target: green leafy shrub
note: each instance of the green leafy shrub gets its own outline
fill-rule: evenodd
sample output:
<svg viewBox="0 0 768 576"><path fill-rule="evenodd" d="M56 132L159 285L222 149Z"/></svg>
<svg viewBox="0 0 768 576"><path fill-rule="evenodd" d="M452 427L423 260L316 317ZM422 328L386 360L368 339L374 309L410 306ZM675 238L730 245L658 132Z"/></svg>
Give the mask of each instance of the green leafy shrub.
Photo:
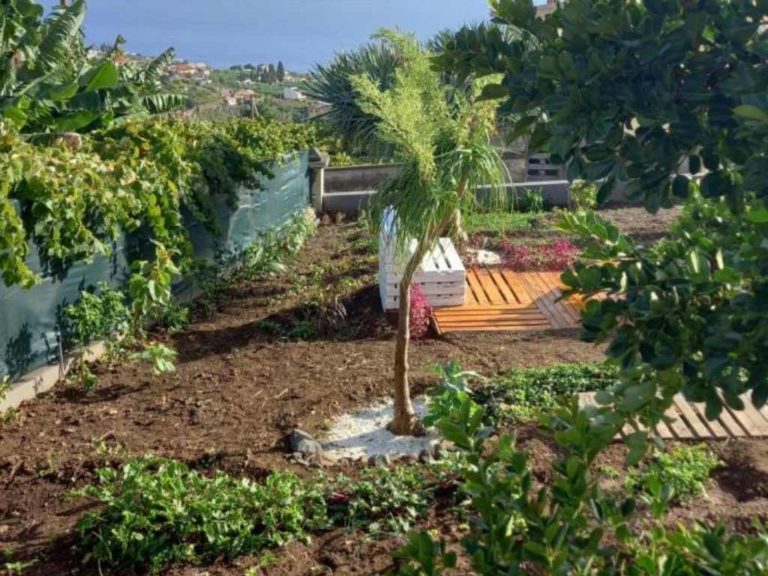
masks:
<svg viewBox="0 0 768 576"><path fill-rule="evenodd" d="M268 277L284 272L286 268L281 260L282 254L281 247L276 234L272 233L267 233L263 238L249 246L244 250L238 263L238 267L236 275L238 279L256 279Z"/></svg>
<svg viewBox="0 0 768 576"><path fill-rule="evenodd" d="M455 568L457 563L457 556L455 552L447 552L445 541L436 541L426 532L416 532L410 535L408 543L397 552L396 557L404 561L399 567L397 573L401 576L438 576L446 568L451 569Z"/></svg>
<svg viewBox="0 0 768 576"><path fill-rule="evenodd" d="M176 334L183 331L190 324L190 310L188 306L178 304L171 302L165 309L160 320L161 326L171 334Z"/></svg>
<svg viewBox="0 0 768 576"><path fill-rule="evenodd" d="M550 366L515 369L492 380L485 386L475 391L476 399L487 406L496 423L513 422L525 422L534 420L543 412L553 409L560 398L580 393L603 390L614 384L618 373L617 369L608 364L576 363L578 364L559 364Z"/></svg>
<svg viewBox="0 0 768 576"><path fill-rule="evenodd" d="M6 375L0 375L0 403L2 403L6 398L11 389L11 384L10 377ZM17 414L17 410L14 408L10 408L5 410L0 410L0 427L12 421Z"/></svg>
<svg viewBox="0 0 768 576"><path fill-rule="evenodd" d="M524 188L522 196L523 206L525 211L530 214L541 214L544 210L544 197L542 189L530 188Z"/></svg>
<svg viewBox="0 0 768 576"><path fill-rule="evenodd" d="M576 180L570 184L569 190L572 207L578 210L587 210L596 208L598 203L598 196L599 188L596 184L581 180Z"/></svg>
<svg viewBox="0 0 768 576"><path fill-rule="evenodd" d="M143 350L132 355L131 359L147 362L152 365L154 373L158 375L166 373L175 372L176 368L174 363L178 353L173 349L165 345L154 342L145 345Z"/></svg>
<svg viewBox="0 0 768 576"><path fill-rule="evenodd" d="M27 267L28 239L34 240L44 261L66 265L101 254L110 254L112 242L125 232L147 231L152 239L177 252L182 265L188 263L190 252L188 233L181 216L184 207L197 219L216 232L211 216L215 198L222 196L233 200L239 185L260 189L263 180L272 177L271 165L286 158L295 151L308 149L314 140L314 131L306 126L240 119L217 123L166 118L124 122L116 127L79 138L77 147L60 142L37 144L25 139L4 122L0 129L0 244L5 252L0 264L0 274L7 285L20 284L28 288L40 279Z"/></svg>
<svg viewBox="0 0 768 576"><path fill-rule="evenodd" d="M97 472L99 484L79 491L79 495L93 498L104 506L98 511L87 514L77 526L87 558L114 567L131 567L158 571L171 564L181 562L197 563L222 557L231 558L286 544L292 540L306 538L309 532L327 526L326 508L321 494L310 484L306 484L289 472L275 472L260 485L246 479L234 479L219 472L207 478L178 461L155 458L129 460L119 470L102 469Z"/></svg>
<svg viewBox="0 0 768 576"><path fill-rule="evenodd" d="M491 211L493 212L474 212L467 214L464 223L465 230L470 234L470 240L473 246L482 247L483 240L487 240L487 233L493 233L503 237L509 233L529 230L536 226L546 229L544 215L540 213Z"/></svg>
<svg viewBox="0 0 768 576"><path fill-rule="evenodd" d="M437 366L436 371L442 382L435 393L430 396L427 408L427 414L423 419L423 423L430 427L447 417L472 397L472 391L469 385L469 379L480 379L479 374L464 371L457 362L452 362L445 366Z"/></svg>
<svg viewBox="0 0 768 576"><path fill-rule="evenodd" d="M722 464L715 454L704 445L688 446L682 445L665 452L658 452L649 463L641 469L633 469L628 476L626 482L627 488L648 495L659 486L667 487L671 492L671 497L680 502L685 502L706 494L706 484L713 470Z"/></svg>
<svg viewBox="0 0 768 576"><path fill-rule="evenodd" d="M145 336L145 326L147 322L162 318L165 312L172 302L172 284L174 277L180 273L173 260L173 253L161 244L155 242L156 256L154 262L140 261L134 263L135 272L129 279L127 290L131 300L130 311L130 334L136 341L141 342Z"/></svg>
<svg viewBox="0 0 768 576"><path fill-rule="evenodd" d="M87 345L95 340L105 339L116 342L125 333L129 324L129 313L123 293L102 283L97 286L97 292L82 291L80 300L64 309L63 316L64 340L79 347L73 369L71 374L86 391L94 389L98 383L98 378L90 369L87 359Z"/></svg>
<svg viewBox="0 0 768 576"><path fill-rule="evenodd" d="M93 341L113 336L124 332L128 325L128 309L125 304L125 297L123 293L110 287L103 283L99 283L96 292L82 291L80 301L65 308L63 315L65 324L63 329L66 340L70 340L78 346L84 346Z"/></svg>
<svg viewBox="0 0 768 576"><path fill-rule="evenodd" d="M359 478L353 479L342 476L335 478L326 488L329 515L333 522L355 529L364 528L373 533L400 533L409 531L414 523L425 515L431 502L431 491L422 471L415 467L399 466L393 469L383 468L370 468L362 470Z"/></svg>
<svg viewBox="0 0 768 576"><path fill-rule="evenodd" d="M284 261L285 257L297 254L308 238L316 232L316 225L314 213L304 212L293 217L287 223L276 230L270 230L240 253L230 257L230 264L225 267L223 278L228 282L258 279L273 276L286 270Z"/></svg>
<svg viewBox="0 0 768 576"><path fill-rule="evenodd" d="M724 528L696 525L692 528L667 529L665 519L670 491L657 480L649 484L649 498L655 527L647 532L643 530L632 493L607 493L601 489L601 472L596 460L625 422L608 414L594 419L592 412L580 411L575 401L557 408L551 416L543 419L543 426L557 444L557 458L553 461L548 482L542 486L536 484L526 453L516 449L512 438L504 436L489 441L486 411L469 398L435 422L436 428L464 454L463 480L459 488L468 498L469 507L474 517L469 535L461 541L471 563L472 572L480 575L509 574L629 574L633 576L658 576L662 574L731 574L763 576L768 558L768 534L738 535L727 532ZM411 537L409 545L400 551L401 575L438 576L455 564L455 556L445 553L445 543L424 532Z"/></svg>

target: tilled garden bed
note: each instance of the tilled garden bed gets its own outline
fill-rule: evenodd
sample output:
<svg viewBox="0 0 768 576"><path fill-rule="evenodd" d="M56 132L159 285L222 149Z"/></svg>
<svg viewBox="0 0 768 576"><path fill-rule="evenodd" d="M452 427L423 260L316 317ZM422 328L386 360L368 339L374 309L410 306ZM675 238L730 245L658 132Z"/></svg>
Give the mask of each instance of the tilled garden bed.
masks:
<svg viewBox="0 0 768 576"><path fill-rule="evenodd" d="M296 426L320 436L334 417L390 395L395 330L391 319L382 315L375 284L376 259L365 230L353 222L321 226L286 272L269 280L241 283L220 292L203 303L211 311L178 335L158 335L178 350L177 373L156 377L148 367L133 363L99 366L99 387L89 394L67 385L22 406L0 430L0 545L12 562L34 561L23 573L31 575L98 574L95 564L82 564L73 527L92 506L87 500L67 498L72 490L94 482L94 470L149 453L178 459L207 475L217 470L259 481L274 470L289 469L306 478L318 471L291 461L280 440ZM516 334L464 334L430 338L413 343L411 357L415 393L423 392L437 381L432 366L453 361L490 376L512 368L602 359L602 349L578 341L578 330ZM310 544L295 543L275 551L271 559L244 557L231 562L222 560L207 567L175 567L167 572L176 575L240 575L253 566L256 574L374 574L392 567L392 553L404 542L403 538L367 538L365 534L338 529L316 536ZM675 508L671 517L686 522L696 519L723 520L737 529L747 529L754 518L768 518L768 442L742 440L712 445L727 467L717 472L707 499ZM523 444L528 447L539 481L544 481L553 456L550 444L528 425L523 431ZM460 522L446 510L445 501L439 499L422 524L457 542L461 534ZM623 470L623 447L610 450L607 465ZM341 463L326 470L331 475L341 472L355 476L355 464ZM328 317L315 322L317 311L330 309ZM619 220L633 220L623 212Z"/></svg>

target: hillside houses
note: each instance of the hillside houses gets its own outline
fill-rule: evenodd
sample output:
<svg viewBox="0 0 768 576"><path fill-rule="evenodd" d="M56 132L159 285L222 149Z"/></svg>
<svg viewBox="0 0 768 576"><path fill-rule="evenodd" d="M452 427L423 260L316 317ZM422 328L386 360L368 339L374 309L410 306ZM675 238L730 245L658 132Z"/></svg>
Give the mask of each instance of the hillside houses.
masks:
<svg viewBox="0 0 768 576"><path fill-rule="evenodd" d="M165 68L165 74L169 80L174 81L186 79L201 82L207 82L211 73L211 69L206 63L173 62Z"/></svg>

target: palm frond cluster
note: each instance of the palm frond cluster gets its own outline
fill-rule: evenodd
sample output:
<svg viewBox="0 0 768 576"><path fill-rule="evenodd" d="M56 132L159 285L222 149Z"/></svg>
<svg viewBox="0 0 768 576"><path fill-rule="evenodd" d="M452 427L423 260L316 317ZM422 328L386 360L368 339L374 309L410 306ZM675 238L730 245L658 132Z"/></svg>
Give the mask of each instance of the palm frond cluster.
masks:
<svg viewBox="0 0 768 576"><path fill-rule="evenodd" d="M377 119L375 137L391 147L394 158L404 166L397 176L387 182L375 197L372 214L381 214L385 207L392 206L397 214L398 241L401 250L409 239L432 243L449 228L455 215L472 208L476 203L475 190L480 186L488 186L493 200L502 201L504 194L505 168L497 150L491 145L491 137L495 129L495 102L480 100L484 84L475 82L468 87L445 84L432 64L432 54L424 49L414 37L385 31L378 36L397 55L401 63L390 88L383 91L369 74L351 77L361 110Z"/></svg>
<svg viewBox="0 0 768 576"><path fill-rule="evenodd" d="M388 90L392 85L401 58L387 42L375 41L355 51L340 53L327 65L319 65L312 71L305 85L305 92L309 97L326 104L327 107L321 118L329 124L334 134L340 138L347 149L353 151L364 149L368 152L376 130L377 118L362 109L351 81L352 77L364 74L371 78L380 90ZM385 156L386 150L379 150Z"/></svg>

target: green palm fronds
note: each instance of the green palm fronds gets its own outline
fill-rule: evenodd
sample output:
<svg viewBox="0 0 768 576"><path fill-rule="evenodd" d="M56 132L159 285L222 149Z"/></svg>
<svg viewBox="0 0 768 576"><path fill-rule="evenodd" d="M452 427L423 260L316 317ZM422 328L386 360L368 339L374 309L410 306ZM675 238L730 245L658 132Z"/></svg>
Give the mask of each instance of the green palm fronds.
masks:
<svg viewBox="0 0 768 576"><path fill-rule="evenodd" d="M377 119L375 136L392 149L393 157L404 166L399 174L385 184L374 198L372 213L380 215L386 207L392 206L397 214L398 244L402 249L409 238L432 243L446 231L446 224L455 213L471 209L476 204L475 191L478 186L488 186L491 198L501 202L506 171L498 152L490 143L495 124L495 103L479 100L483 84L456 87L442 82L440 74L433 69L431 54L423 49L414 37L386 31L376 36L402 58L390 90L381 90L370 76L360 75L351 78L362 111Z"/></svg>
<svg viewBox="0 0 768 576"><path fill-rule="evenodd" d="M352 149L366 146L375 134L377 121L376 117L363 111L358 101L357 94L351 80L353 76L367 75L380 90L388 90L392 85L400 59L393 46L381 41L375 41L351 52L337 54L331 63L326 66L318 65L310 74L304 88L307 96L329 105L321 117L330 124L331 129Z"/></svg>

